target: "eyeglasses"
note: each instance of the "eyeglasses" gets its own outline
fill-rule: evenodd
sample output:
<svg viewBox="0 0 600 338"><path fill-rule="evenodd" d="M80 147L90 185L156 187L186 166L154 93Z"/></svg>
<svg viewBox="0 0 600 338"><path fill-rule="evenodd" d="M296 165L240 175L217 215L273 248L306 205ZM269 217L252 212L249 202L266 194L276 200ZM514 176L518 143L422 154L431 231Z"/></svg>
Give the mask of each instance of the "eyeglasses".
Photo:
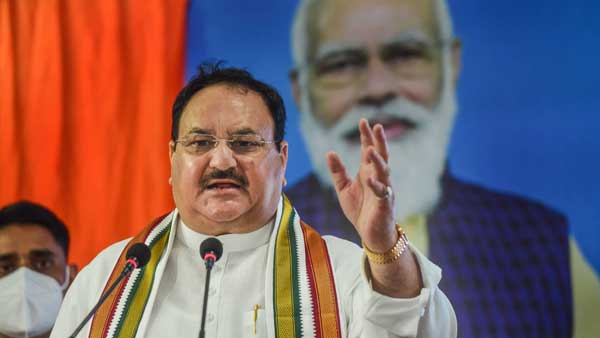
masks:
<svg viewBox="0 0 600 338"><path fill-rule="evenodd" d="M244 135L233 135L229 138L220 138L207 134L195 134L175 141L176 144L179 143L191 154L200 155L207 153L218 146L219 142L224 141L227 145L234 153L242 155L253 155L259 153L266 144L275 144L280 141L266 141L259 135L252 134Z"/></svg>
<svg viewBox="0 0 600 338"><path fill-rule="evenodd" d="M376 54L371 56L368 50L361 48L342 48L328 52L307 65L312 78L320 85L325 88L337 88L364 83L372 57L379 58L388 71L401 79L418 79L430 76L435 66L435 60L439 57L440 49L448 42L442 41L408 40L410 41L399 41L382 46Z"/></svg>

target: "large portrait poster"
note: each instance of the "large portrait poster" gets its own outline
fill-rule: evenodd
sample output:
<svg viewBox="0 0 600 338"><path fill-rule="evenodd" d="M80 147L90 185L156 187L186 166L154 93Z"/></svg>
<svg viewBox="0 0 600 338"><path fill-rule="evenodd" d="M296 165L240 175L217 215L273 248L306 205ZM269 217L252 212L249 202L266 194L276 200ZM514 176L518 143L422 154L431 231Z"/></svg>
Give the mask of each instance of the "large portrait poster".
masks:
<svg viewBox="0 0 600 338"><path fill-rule="evenodd" d="M284 97L289 117L286 138L290 144L287 192L301 215L323 232L358 241L356 235L340 213L326 177L325 152L334 148L354 169L360 152L354 146L357 117L362 116L383 124L389 136L398 215L408 224L410 237L445 271L442 285L457 311L460 337L495 336L565 336L576 322L581 337L599 328L584 314L599 303L586 300L599 298L597 272L600 268L599 226L600 206L600 144L597 137L599 99L595 89L599 73L594 65L600 54L596 38L599 26L592 14L600 6L589 2L530 1L513 2L450 1L447 8L442 1L314 1L302 15L296 16L297 1L227 2L193 1L190 6L187 42L186 77L191 77L200 61L225 60L229 65L246 67L259 78L276 86ZM571 290L575 288L575 323L571 321L569 313ZM591 278L595 287L581 287ZM300 32L291 33L295 23Z"/></svg>

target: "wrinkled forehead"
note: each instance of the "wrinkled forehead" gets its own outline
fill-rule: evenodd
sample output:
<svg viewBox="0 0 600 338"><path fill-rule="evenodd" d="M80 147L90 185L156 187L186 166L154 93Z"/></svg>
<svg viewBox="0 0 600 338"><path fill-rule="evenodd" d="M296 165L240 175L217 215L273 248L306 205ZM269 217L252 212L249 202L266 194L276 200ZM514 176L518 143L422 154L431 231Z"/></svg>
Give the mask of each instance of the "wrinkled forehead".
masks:
<svg viewBox="0 0 600 338"><path fill-rule="evenodd" d="M320 54L326 53L322 49L351 48L376 49L389 44L400 42L404 40L423 40L427 42L437 39L438 35L438 27L433 6L433 0L372 0L368 1L360 0L323 0L315 2L309 10L308 32L309 36L309 60L312 61Z"/></svg>
<svg viewBox="0 0 600 338"><path fill-rule="evenodd" d="M261 95L245 87L218 84L200 90L190 99L183 112L180 122L180 136L185 136L189 134L209 134L223 137L238 134L257 134L263 136L270 136L274 134L274 121L268 108Z"/></svg>

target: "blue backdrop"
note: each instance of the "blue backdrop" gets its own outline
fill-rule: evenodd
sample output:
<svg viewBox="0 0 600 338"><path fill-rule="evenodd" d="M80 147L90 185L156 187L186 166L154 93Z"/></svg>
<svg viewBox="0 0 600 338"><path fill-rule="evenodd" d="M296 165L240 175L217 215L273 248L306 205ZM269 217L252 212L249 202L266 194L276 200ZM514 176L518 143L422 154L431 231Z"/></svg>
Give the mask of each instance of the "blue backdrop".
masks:
<svg viewBox="0 0 600 338"><path fill-rule="evenodd" d="M600 272L600 178L600 139L596 136L600 122L600 97L597 93L600 55L600 3L592 0L574 0L567 2L555 0L500 1L450 0L450 5L456 34L463 40L463 69L458 88L459 112L453 134L449 158L454 173L463 178L497 189L515 192L543 202L565 213L585 255L595 268ZM245 67L262 80L274 85L283 95L289 115L287 134L290 150L287 178L292 184L309 171L310 164L297 124L297 109L292 98L287 72L292 66L290 47L290 27L296 5L296 0L247 1L243 0L207 1L198 0L190 3L188 30L187 78L191 76L200 62L209 59L224 59L231 65Z"/></svg>

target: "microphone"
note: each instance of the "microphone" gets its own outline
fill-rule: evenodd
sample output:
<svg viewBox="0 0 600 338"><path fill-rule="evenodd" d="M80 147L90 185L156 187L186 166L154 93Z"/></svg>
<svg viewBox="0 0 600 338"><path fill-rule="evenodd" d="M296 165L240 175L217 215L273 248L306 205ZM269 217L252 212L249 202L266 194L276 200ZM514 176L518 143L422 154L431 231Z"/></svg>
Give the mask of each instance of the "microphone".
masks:
<svg viewBox="0 0 600 338"><path fill-rule="evenodd" d="M205 263L205 265L207 272L205 282L201 327L199 334L199 338L204 338L205 334L204 328L205 324L206 313L208 294L210 278L210 274L215 262L219 260L222 255L223 251L222 243L216 238L212 237L203 241L200 246L200 254Z"/></svg>
<svg viewBox="0 0 600 338"><path fill-rule="evenodd" d="M211 269L215 262L221 257L223 250L222 243L216 238L212 237L205 240L201 243L200 250L200 254L202 258L205 262L206 269Z"/></svg>
<svg viewBox="0 0 600 338"><path fill-rule="evenodd" d="M121 273L105 293L99 300L80 324L68 338L75 338L80 331L93 316L108 297L114 290L119 283L135 269L144 267L148 262L152 253L146 244L140 242L132 245L128 250L126 254L126 263Z"/></svg>

